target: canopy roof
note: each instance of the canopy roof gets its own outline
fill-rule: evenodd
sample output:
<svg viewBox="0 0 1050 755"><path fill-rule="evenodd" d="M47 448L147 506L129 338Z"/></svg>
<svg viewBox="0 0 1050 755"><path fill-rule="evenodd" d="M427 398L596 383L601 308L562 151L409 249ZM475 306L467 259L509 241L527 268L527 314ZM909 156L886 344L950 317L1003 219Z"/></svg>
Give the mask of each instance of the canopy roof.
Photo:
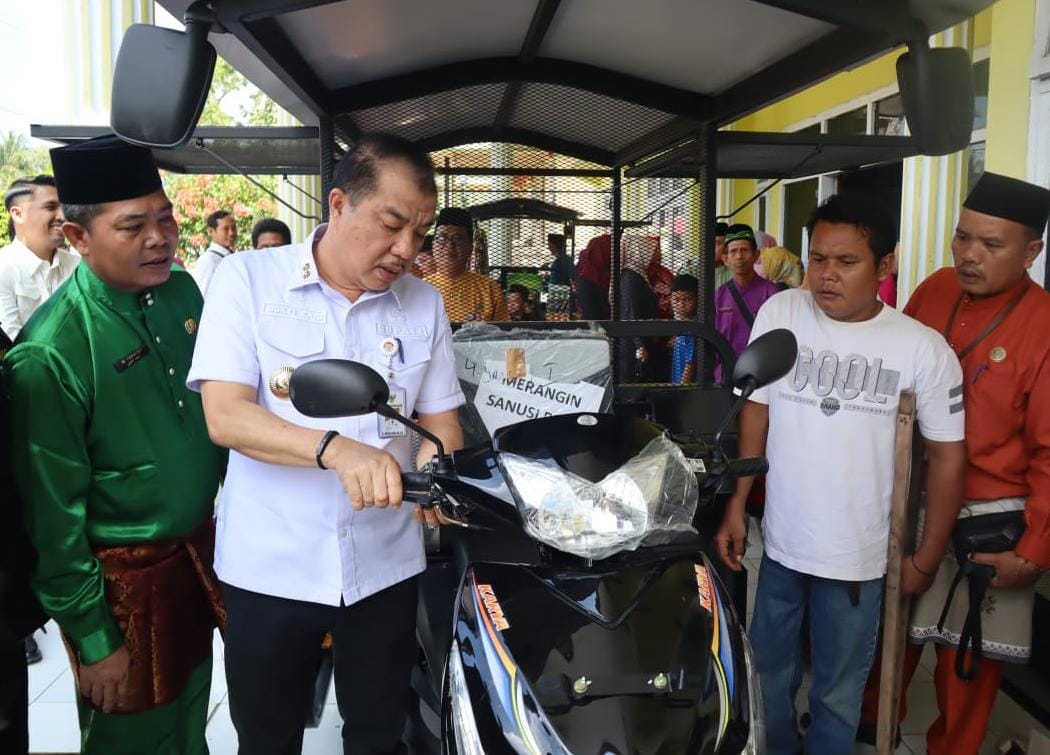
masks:
<svg viewBox="0 0 1050 755"><path fill-rule="evenodd" d="M839 0L536 0L444 0L439 4L421 0L224 0L214 3L219 20L230 33L210 35L220 53L264 91L308 125L331 117L344 140L361 130L389 130L422 142L430 150L476 142L506 142L530 145L610 166L628 165L691 138L705 122L723 125L836 72L966 19L991 4L991 0ZM160 0L165 8L181 19L189 0Z"/></svg>
<svg viewBox="0 0 1050 755"><path fill-rule="evenodd" d="M319 146L317 127L197 127L192 138L185 146L175 149L153 149L159 168L180 173L207 174L223 174L234 173L291 175L302 174L317 174L319 170ZM65 144L69 144L113 132L107 126L77 126L33 125L30 132L33 137Z"/></svg>
<svg viewBox="0 0 1050 755"><path fill-rule="evenodd" d="M715 142L717 178L793 178L895 161L917 154L917 148L911 138L882 136L846 136L800 133L718 132ZM172 172L214 174L234 173L292 175L319 173L319 143L317 127L198 127L189 143L178 149L154 149L159 167ZM696 177L701 159L696 142L686 142L678 147L640 162L626 172L629 177ZM487 217L540 217L532 212L547 211L544 216L563 223L576 218L556 216L558 207L540 202L543 209L509 202L539 202L513 198L474 207L471 211L518 214L492 214ZM67 145L111 132L107 127L32 125L31 136ZM484 174L487 169L479 164L468 172ZM525 175L530 169L523 167L518 171ZM599 170L579 171L599 175ZM456 173L457 167L450 167L447 172Z"/></svg>

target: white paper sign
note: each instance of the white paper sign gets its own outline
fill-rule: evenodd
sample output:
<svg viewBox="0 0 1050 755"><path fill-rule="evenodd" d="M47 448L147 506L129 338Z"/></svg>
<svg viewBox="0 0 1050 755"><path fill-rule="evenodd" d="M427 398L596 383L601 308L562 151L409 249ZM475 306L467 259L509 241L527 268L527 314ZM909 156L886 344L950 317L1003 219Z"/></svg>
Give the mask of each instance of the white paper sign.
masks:
<svg viewBox="0 0 1050 755"><path fill-rule="evenodd" d="M476 408L490 435L498 429L508 425L534 418L582 412L596 412L600 410L604 389L600 386L584 382L574 383L558 383L533 375L508 379L505 373L505 364L495 361L487 361L474 402Z"/></svg>
<svg viewBox="0 0 1050 755"><path fill-rule="evenodd" d="M462 381L476 385L482 382L484 367L493 361L498 362L504 359L508 349L519 348L524 350L529 372L550 381L575 383L610 367L610 350L608 341L602 338L581 338L492 340L488 341L453 341L458 378Z"/></svg>

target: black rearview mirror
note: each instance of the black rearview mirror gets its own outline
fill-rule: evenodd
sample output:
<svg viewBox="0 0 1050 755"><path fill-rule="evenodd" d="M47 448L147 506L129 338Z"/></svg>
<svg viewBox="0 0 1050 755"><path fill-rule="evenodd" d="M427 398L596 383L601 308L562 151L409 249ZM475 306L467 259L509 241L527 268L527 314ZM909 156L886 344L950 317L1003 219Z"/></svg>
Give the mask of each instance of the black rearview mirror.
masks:
<svg viewBox="0 0 1050 755"><path fill-rule="evenodd" d="M925 39L909 45L909 50L898 58L896 66L900 92L909 130L919 146L920 152L927 155L944 155L959 151L970 144L973 126L975 93L971 60L968 52L960 48L945 48L931 49Z"/></svg>
<svg viewBox="0 0 1050 755"><path fill-rule="evenodd" d="M784 329L775 329L764 334L750 343L737 360L733 374L733 385L746 395L758 388L771 384L788 373L795 364L797 356L797 342L791 331Z"/></svg>
<svg viewBox="0 0 1050 755"><path fill-rule="evenodd" d="M722 450L721 442L724 434L736 418L747 399L756 389L770 384L781 378L789 372L795 364L798 350L797 341L792 333L786 329L774 329L757 338L748 345L740 355L735 365L732 378L733 386L740 390L740 395L729 412L725 416L715 436L715 446ZM758 460L745 460L746 465ZM748 472L745 476L763 472Z"/></svg>
<svg viewBox="0 0 1050 755"><path fill-rule="evenodd" d="M429 430L408 418L389 405L390 394L388 385L379 373L364 364L342 359L324 359L305 363L294 370L290 380L290 398L294 407L305 416L320 418L332 418L356 416L375 413L406 426L423 437L433 442L437 450L435 470L444 470L447 463L444 447L440 438Z"/></svg>
<svg viewBox="0 0 1050 755"><path fill-rule="evenodd" d="M389 389L385 380L373 369L357 362L335 359L325 359L306 363L295 369L290 379L290 400L297 410L306 416L324 418L358 416L375 412L386 406L389 398Z"/></svg>
<svg viewBox="0 0 1050 755"><path fill-rule="evenodd" d="M110 123L114 133L126 141L149 147L173 148L185 144L191 136L207 99L216 59L215 48L207 41L208 23L187 23L187 31L183 32L142 24L131 25L125 33L114 69Z"/></svg>

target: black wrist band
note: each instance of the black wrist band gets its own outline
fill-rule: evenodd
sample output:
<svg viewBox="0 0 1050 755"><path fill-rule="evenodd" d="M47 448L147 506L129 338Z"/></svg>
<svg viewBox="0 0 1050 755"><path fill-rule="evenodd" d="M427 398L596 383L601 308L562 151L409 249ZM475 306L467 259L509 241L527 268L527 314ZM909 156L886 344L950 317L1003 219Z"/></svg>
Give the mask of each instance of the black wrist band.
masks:
<svg viewBox="0 0 1050 755"><path fill-rule="evenodd" d="M328 469L322 460L323 454L333 439L339 435L338 431L331 430L326 432L317 445L315 453L316 464L321 469Z"/></svg>

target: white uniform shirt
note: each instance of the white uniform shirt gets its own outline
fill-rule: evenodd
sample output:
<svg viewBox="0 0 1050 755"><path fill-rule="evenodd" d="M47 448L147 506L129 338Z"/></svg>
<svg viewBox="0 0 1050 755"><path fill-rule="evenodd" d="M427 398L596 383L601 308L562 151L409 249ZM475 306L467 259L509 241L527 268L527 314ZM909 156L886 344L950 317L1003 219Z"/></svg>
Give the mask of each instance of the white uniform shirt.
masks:
<svg viewBox="0 0 1050 755"><path fill-rule="evenodd" d="M232 252L221 245L213 242L197 259L192 274L202 294L206 295L211 280L219 264Z"/></svg>
<svg viewBox="0 0 1050 755"><path fill-rule="evenodd" d="M849 323L835 321L821 311L809 291L791 290L770 298L759 310L751 336L752 340L771 329L788 328L797 337L799 353L795 368L783 379L752 394L751 400L769 405L769 424L766 454L770 465L766 483L766 505L762 523L766 555L789 569L826 578L854 581L877 579L885 574L899 395L904 389L916 393L918 426L923 437L933 441L962 441L964 434L961 367L941 334L887 306L869 321Z"/></svg>
<svg viewBox="0 0 1050 755"><path fill-rule="evenodd" d="M434 414L455 409L465 401L455 373L450 330L441 295L432 287L408 274L384 292L366 292L353 304L318 278L312 250L314 234L301 244L234 255L222 264L211 284L214 293L206 300L187 384L192 390L209 380L241 383L257 389L258 404L292 424L333 431L391 453L405 469L414 469L409 437L380 439L378 414L338 419L311 419L297 412L288 399L273 395L268 385L271 376L280 369L323 358L346 358L374 366L386 378L390 372L379 346L387 338L399 338L404 359L393 359L394 384L406 391L406 413ZM421 531L407 503L398 510L370 508L354 512L335 471L267 464L232 451L217 516L216 571L223 582L258 593L331 605L351 604L423 571L425 562Z"/></svg>
<svg viewBox="0 0 1050 755"><path fill-rule="evenodd" d="M50 263L35 254L18 239L0 251L0 325L11 340L14 340L31 315L71 276L80 259L80 255L59 247Z"/></svg>

